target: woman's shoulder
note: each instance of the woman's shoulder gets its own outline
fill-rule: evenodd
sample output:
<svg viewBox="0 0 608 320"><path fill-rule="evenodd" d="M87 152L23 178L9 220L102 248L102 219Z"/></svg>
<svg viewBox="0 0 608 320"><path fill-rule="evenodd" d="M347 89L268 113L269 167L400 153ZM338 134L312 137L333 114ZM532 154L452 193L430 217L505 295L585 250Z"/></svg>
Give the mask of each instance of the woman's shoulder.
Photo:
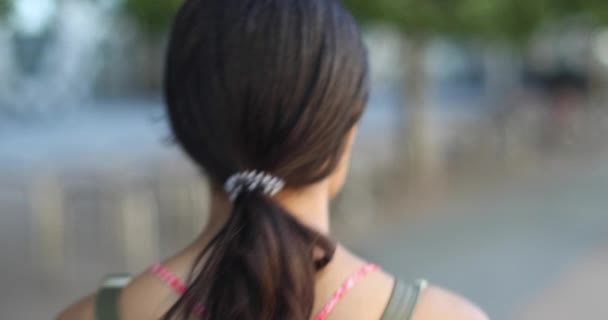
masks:
<svg viewBox="0 0 608 320"><path fill-rule="evenodd" d="M146 272L145 272L134 278L126 275L117 275L106 276L102 284L95 293L88 296L73 304L61 312L56 320L95 320L100 311L102 314L102 318L112 319L117 318L119 314L128 318L144 319L153 318L158 315L158 310L151 310L149 301L156 303L163 299L160 295L166 293L163 286L156 283L157 281ZM166 295L164 297L166 301Z"/></svg>
<svg viewBox="0 0 608 320"><path fill-rule="evenodd" d="M88 296L73 304L64 310L57 316L56 320L92 320L96 319L94 314L95 310L96 295L94 294Z"/></svg>
<svg viewBox="0 0 608 320"><path fill-rule="evenodd" d="M448 290L435 286L427 286L421 293L417 306L414 311L413 320L488 320L489 318L478 306L461 296Z"/></svg>

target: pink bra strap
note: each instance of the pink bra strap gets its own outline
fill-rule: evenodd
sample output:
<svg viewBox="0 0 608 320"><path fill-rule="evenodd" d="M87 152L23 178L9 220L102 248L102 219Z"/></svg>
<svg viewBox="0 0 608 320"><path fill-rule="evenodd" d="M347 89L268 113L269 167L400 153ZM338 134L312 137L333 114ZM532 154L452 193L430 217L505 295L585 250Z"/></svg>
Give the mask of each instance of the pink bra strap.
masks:
<svg viewBox="0 0 608 320"><path fill-rule="evenodd" d="M334 293L332 297L317 316L314 320L325 320L345 294L360 280L370 273L379 269L379 266L374 264L367 264L361 268L343 283L339 289ZM157 263L150 268L150 272L156 276L167 285L173 289L180 296L186 294L187 288L181 280L165 267ZM202 314L203 306L199 304L197 304L194 311L196 315Z"/></svg>
<svg viewBox="0 0 608 320"><path fill-rule="evenodd" d="M367 264L361 268L353 275L343 283L341 287L334 293L332 297L324 307L315 319L316 320L325 320L345 294L360 280L366 276L370 273L375 271L379 269L379 266L374 264Z"/></svg>
<svg viewBox="0 0 608 320"><path fill-rule="evenodd" d="M160 264L155 264L150 268L150 272L155 275L163 282L174 290L177 294L182 295L187 291L187 287L183 284L181 280L165 267Z"/></svg>
<svg viewBox="0 0 608 320"><path fill-rule="evenodd" d="M161 264L155 264L149 270L152 274L156 276L163 282L171 288L180 296L183 296L187 290L187 286L176 276L169 270ZM197 303L194 309L195 315L200 316L203 311L203 306L199 303Z"/></svg>

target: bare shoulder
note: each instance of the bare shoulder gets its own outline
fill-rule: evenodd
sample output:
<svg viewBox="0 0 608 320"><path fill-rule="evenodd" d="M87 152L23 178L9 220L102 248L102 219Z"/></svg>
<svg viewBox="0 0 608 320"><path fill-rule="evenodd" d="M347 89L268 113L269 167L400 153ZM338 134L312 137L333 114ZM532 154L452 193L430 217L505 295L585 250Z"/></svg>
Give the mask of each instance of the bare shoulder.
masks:
<svg viewBox="0 0 608 320"><path fill-rule="evenodd" d="M466 299L456 294L444 289L438 287L430 286L423 291L420 300L413 317L414 320L488 320L489 318L481 309Z"/></svg>
<svg viewBox="0 0 608 320"><path fill-rule="evenodd" d="M91 295L86 297L70 306L60 313L56 320L95 320L94 312L96 295Z"/></svg>

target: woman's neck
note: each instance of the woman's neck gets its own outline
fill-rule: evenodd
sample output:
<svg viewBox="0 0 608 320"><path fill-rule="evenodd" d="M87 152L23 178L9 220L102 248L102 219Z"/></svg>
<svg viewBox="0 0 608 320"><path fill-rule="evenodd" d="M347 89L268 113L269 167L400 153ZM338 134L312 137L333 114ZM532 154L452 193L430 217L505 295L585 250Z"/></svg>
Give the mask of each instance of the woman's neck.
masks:
<svg viewBox="0 0 608 320"><path fill-rule="evenodd" d="M303 224L324 234L329 234L330 229L329 216L329 194L326 183L322 182L299 190L288 189L283 191L274 197L274 200L285 209L290 214ZM205 228L196 241L194 245L199 248L204 247L214 235L218 233L227 222L231 212L232 205L226 194L222 191L215 189L212 191L210 212L208 222Z"/></svg>

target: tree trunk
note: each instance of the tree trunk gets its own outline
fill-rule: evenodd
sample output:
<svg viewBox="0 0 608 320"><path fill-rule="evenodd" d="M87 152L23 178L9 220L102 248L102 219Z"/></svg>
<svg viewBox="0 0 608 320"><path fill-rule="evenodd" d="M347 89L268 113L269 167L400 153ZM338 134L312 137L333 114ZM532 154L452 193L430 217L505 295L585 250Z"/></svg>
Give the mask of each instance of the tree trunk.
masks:
<svg viewBox="0 0 608 320"><path fill-rule="evenodd" d="M434 131L432 127L431 106L428 99L430 86L426 59L428 48L428 39L424 37L410 38L405 45L405 56L407 60L405 72L405 79L407 107L404 116L402 132L406 142L402 163L405 163L408 176L425 183L435 180L440 171L440 158L438 149L433 138Z"/></svg>

